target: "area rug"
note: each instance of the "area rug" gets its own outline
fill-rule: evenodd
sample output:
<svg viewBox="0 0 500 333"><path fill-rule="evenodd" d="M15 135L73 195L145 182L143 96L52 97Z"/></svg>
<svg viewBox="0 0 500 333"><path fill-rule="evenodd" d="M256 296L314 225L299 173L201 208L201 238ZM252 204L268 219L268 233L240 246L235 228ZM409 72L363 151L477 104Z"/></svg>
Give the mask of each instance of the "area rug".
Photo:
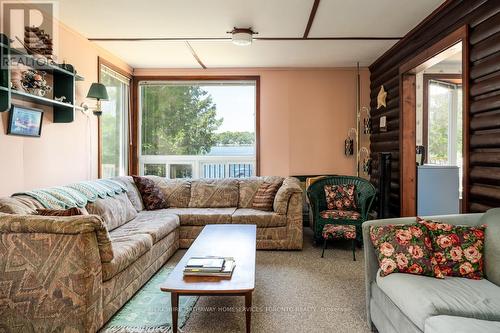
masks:
<svg viewBox="0 0 500 333"><path fill-rule="evenodd" d="M115 333L120 332L137 333L141 332L154 333L168 333L172 332L171 306L171 297L170 293L161 291L160 286L166 279L173 269L172 266L164 266L114 315L101 331L103 333ZM179 327L182 328L189 317L199 297L191 296L181 296L179 299L179 312L178 319Z"/></svg>

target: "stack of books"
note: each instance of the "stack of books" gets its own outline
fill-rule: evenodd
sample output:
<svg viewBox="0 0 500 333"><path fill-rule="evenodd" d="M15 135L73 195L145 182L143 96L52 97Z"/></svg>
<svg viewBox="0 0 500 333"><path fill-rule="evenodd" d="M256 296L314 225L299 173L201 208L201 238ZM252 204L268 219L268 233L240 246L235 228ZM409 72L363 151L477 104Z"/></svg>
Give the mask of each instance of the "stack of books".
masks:
<svg viewBox="0 0 500 333"><path fill-rule="evenodd" d="M184 269L184 276L204 276L225 277L227 278L232 276L232 272L234 271L235 263L234 258L230 257L219 257L208 256L204 257L191 257L188 261Z"/></svg>

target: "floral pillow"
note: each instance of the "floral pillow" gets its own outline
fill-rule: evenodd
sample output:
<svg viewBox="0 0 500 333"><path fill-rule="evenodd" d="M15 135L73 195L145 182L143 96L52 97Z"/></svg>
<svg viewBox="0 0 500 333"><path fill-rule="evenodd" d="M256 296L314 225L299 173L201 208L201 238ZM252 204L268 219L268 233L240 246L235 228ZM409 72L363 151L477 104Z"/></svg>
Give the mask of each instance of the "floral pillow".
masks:
<svg viewBox="0 0 500 333"><path fill-rule="evenodd" d="M410 225L396 225L370 226L370 237L378 257L381 276L386 276L392 273L407 273L419 275L434 276L432 261L432 250L430 238L429 239L427 228L421 224L414 224Z"/></svg>
<svg viewBox="0 0 500 333"><path fill-rule="evenodd" d="M481 279L484 277L483 268L484 238L486 226L467 226L453 225L417 218L417 221L428 228L434 251L434 270L437 277L453 276L474 279Z"/></svg>
<svg viewBox="0 0 500 333"><path fill-rule="evenodd" d="M329 210L356 210L357 208L355 196L355 184L348 184L346 185L325 185L324 189L326 197L327 206Z"/></svg>

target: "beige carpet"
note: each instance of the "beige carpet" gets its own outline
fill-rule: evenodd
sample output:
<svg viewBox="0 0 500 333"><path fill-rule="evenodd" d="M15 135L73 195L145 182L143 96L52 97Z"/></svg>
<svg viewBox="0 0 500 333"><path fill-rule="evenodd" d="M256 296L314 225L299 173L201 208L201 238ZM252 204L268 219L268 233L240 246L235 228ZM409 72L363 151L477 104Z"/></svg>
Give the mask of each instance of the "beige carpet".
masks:
<svg viewBox="0 0 500 333"><path fill-rule="evenodd" d="M304 249L300 251L257 251L256 288L253 295L254 312L252 316L252 332L346 332L350 333L363 332L370 332L365 321L365 311L363 265L363 254L361 249L356 250L357 261L353 263L350 242L331 246L325 252L325 258L320 258L321 248L311 246L312 232L307 227L304 235ZM182 331L186 332L245 332L245 314L241 311L244 304L244 297L201 297ZM167 264L173 264L181 258L185 251L178 251Z"/></svg>

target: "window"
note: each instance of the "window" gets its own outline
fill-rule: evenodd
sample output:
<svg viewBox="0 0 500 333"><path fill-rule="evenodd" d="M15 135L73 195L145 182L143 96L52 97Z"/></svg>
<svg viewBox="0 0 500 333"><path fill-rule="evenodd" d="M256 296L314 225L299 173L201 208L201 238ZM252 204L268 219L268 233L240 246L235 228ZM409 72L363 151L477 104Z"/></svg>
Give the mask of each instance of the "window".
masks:
<svg viewBox="0 0 500 333"><path fill-rule="evenodd" d="M102 101L102 108L103 112L100 118L101 155L100 176L104 178L126 175L128 171L128 158L129 94L130 79L122 75L105 65L100 64L100 82L106 86L109 97L109 101Z"/></svg>
<svg viewBox="0 0 500 333"><path fill-rule="evenodd" d="M459 167L459 175L460 182L459 186L460 192L460 197L462 197L463 162L462 153L463 132L462 119L462 84L430 79L428 83L428 133L426 139L428 143L428 163L440 165L453 165Z"/></svg>
<svg viewBox="0 0 500 333"><path fill-rule="evenodd" d="M248 177L256 175L256 80L230 81L208 81L144 81L139 83L140 135L140 152L139 161L141 174L152 174L169 178L209 178Z"/></svg>

